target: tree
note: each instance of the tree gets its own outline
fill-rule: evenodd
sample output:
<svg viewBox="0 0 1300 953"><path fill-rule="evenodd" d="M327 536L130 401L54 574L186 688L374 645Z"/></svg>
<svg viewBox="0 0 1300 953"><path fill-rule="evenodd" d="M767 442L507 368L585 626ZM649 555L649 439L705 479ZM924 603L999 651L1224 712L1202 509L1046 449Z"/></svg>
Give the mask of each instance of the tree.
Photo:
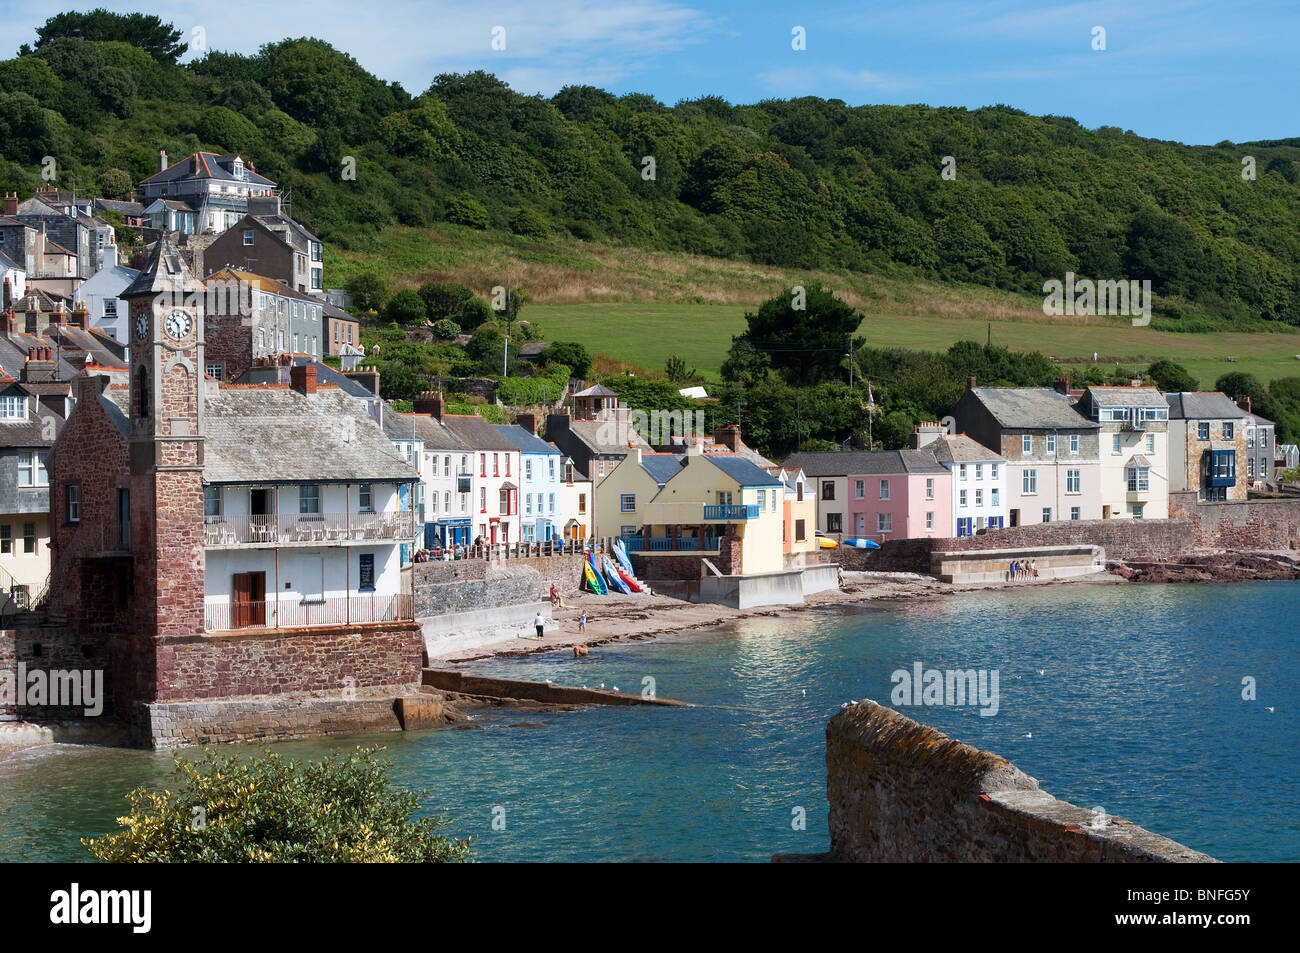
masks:
<svg viewBox="0 0 1300 953"><path fill-rule="evenodd" d="M208 750L200 761L175 758L176 791L136 789L126 796L131 812L117 821L122 831L81 841L96 859L104 862L299 863L345 862L364 863L457 862L469 859L468 841L452 840L437 832L446 821L412 817L420 807L419 795L393 788L387 774L389 763L377 757L382 748L357 748L352 752L337 752L318 762L291 761L265 747L254 758Z"/></svg>
<svg viewBox="0 0 1300 953"><path fill-rule="evenodd" d="M813 288L794 287L762 304L756 313L746 314L747 330L733 341L732 357L737 356L735 345L743 340L749 347L768 356L772 367L780 372L793 384L817 383L838 374L850 344L851 337L863 320L861 313L836 297L830 290L820 286Z"/></svg>
<svg viewBox="0 0 1300 953"><path fill-rule="evenodd" d="M583 344L576 342L553 342L539 354L539 359L543 365L559 364L569 367L572 376L585 379L591 368L591 357Z"/></svg>
<svg viewBox="0 0 1300 953"><path fill-rule="evenodd" d="M446 220L451 223L462 225L481 230L489 228L490 222L487 211L478 201L468 194L450 196L447 200Z"/></svg>
<svg viewBox="0 0 1300 953"><path fill-rule="evenodd" d="M427 317L427 311L423 300L416 291L409 289L402 289L393 294L384 307L384 316L386 320L393 321L400 325L424 324Z"/></svg>
<svg viewBox="0 0 1300 953"><path fill-rule="evenodd" d="M1147 373L1161 391L1170 392L1196 391L1199 386L1199 381L1183 366L1167 359L1161 359L1152 363L1148 369Z"/></svg>
<svg viewBox="0 0 1300 953"><path fill-rule="evenodd" d="M114 168L109 168L100 173L97 179L97 183L104 198L111 199L124 199L130 194L133 184L130 174L123 170Z"/></svg>
<svg viewBox="0 0 1300 953"><path fill-rule="evenodd" d="M550 227L546 219L534 209L525 207L518 210L512 215L510 222L510 229L515 234L528 237L544 238L549 235Z"/></svg>
<svg viewBox="0 0 1300 953"><path fill-rule="evenodd" d="M665 371L668 380L677 383L685 383L695 378L698 372L694 369L687 370L687 364L679 355L673 354L666 360Z"/></svg>
<svg viewBox="0 0 1300 953"><path fill-rule="evenodd" d="M1269 420L1276 420L1281 410L1268 388L1252 374L1241 372L1230 372L1219 377L1215 383L1215 389L1223 393L1234 401L1243 398L1249 398L1252 412Z"/></svg>
<svg viewBox="0 0 1300 953"><path fill-rule="evenodd" d="M396 155L427 163L452 155L459 140L458 130L447 114L445 104L438 100L426 98L415 108L390 114L379 122L379 135L386 148Z"/></svg>
<svg viewBox="0 0 1300 953"><path fill-rule="evenodd" d="M351 294L357 307L365 311L380 311L383 307L388 294L388 285L386 279L375 272L359 272L347 280L346 287L347 291Z"/></svg>
<svg viewBox="0 0 1300 953"><path fill-rule="evenodd" d="M494 374L509 373L509 368L518 358L518 347L512 341L507 349L505 332L497 322L489 322L477 327L465 349L468 357L477 363L485 373ZM503 369L503 359L507 365Z"/></svg>
<svg viewBox="0 0 1300 953"><path fill-rule="evenodd" d="M418 289L418 293L424 302L430 318L436 320L446 318L455 319L467 302L476 296L469 288L459 284L449 283L427 282Z"/></svg>
<svg viewBox="0 0 1300 953"><path fill-rule="evenodd" d="M116 14L101 7L84 13L69 11L52 16L36 30L38 39L34 49L39 50L58 38L74 37L89 41L122 41L144 51L161 63L172 65L187 50L188 44L180 42L183 33L156 16L139 13Z"/></svg>

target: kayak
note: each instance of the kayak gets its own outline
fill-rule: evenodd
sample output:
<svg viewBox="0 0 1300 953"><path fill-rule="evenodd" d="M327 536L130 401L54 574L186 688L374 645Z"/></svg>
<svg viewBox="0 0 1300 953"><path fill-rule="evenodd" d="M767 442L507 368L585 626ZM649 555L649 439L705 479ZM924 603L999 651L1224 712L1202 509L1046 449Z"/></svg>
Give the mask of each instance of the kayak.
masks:
<svg viewBox="0 0 1300 953"><path fill-rule="evenodd" d="M642 592L643 589L633 575L627 572L620 570L620 575L625 584L630 588L632 592L637 593Z"/></svg>
<svg viewBox="0 0 1300 953"><path fill-rule="evenodd" d="M844 541L844 545L860 549L879 549L880 545L875 541L865 538L852 538Z"/></svg>
<svg viewBox="0 0 1300 953"><path fill-rule="evenodd" d="M612 544L613 551L619 565L627 574L634 575L634 569L627 552L624 544L620 539L615 539Z"/></svg>
<svg viewBox="0 0 1300 953"><path fill-rule="evenodd" d="M837 541L823 536L818 536L817 541L820 548L827 549L831 549L836 548L839 544Z"/></svg>
<svg viewBox="0 0 1300 953"><path fill-rule="evenodd" d="M590 562L584 562L584 577L587 588L595 594L603 595L607 594L607 587L602 579L594 570Z"/></svg>
<svg viewBox="0 0 1300 953"><path fill-rule="evenodd" d="M631 594L631 589L622 578L619 570L606 554L602 559L604 574L609 584L614 588L625 594Z"/></svg>

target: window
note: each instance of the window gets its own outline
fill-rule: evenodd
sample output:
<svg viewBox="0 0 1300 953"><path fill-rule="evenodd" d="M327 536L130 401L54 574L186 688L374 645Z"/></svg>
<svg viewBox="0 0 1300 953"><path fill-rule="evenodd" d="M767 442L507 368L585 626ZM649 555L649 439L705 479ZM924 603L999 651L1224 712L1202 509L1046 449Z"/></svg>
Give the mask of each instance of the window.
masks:
<svg viewBox="0 0 1300 953"><path fill-rule="evenodd" d="M70 483L65 486L66 512L66 518L68 523L80 523L80 491L81 487L80 483Z"/></svg>
<svg viewBox="0 0 1300 953"><path fill-rule="evenodd" d="M299 487L299 514L320 514L320 489L319 485L306 484Z"/></svg>
<svg viewBox="0 0 1300 953"><path fill-rule="evenodd" d="M451 458L449 454L443 457L443 477L450 477L451 473Z"/></svg>
<svg viewBox="0 0 1300 953"><path fill-rule="evenodd" d="M1248 449L1253 449L1254 445L1255 431L1253 428L1248 428L1246 432L1246 445Z"/></svg>
<svg viewBox="0 0 1300 953"><path fill-rule="evenodd" d="M983 489L976 489L975 491L974 502L975 506L979 507L983 505Z"/></svg>
<svg viewBox="0 0 1300 953"><path fill-rule="evenodd" d="M990 476L992 480L997 480L999 476L999 465L995 463L990 465Z"/></svg>
<svg viewBox="0 0 1300 953"><path fill-rule="evenodd" d="M1051 521L1051 507L1044 507L1042 511L1042 522L1046 523Z"/></svg>
<svg viewBox="0 0 1300 953"><path fill-rule="evenodd" d="M959 480L967 480L967 464L959 464Z"/></svg>
<svg viewBox="0 0 1300 953"><path fill-rule="evenodd" d="M841 522L842 514L836 513L828 513L826 516L826 531L829 533L837 533L841 532Z"/></svg>
<svg viewBox="0 0 1300 953"><path fill-rule="evenodd" d="M492 476L499 476L499 454L495 453L493 455L493 461Z"/></svg>
<svg viewBox="0 0 1300 953"><path fill-rule="evenodd" d="M934 478L926 478L925 493L925 499L934 499Z"/></svg>
<svg viewBox="0 0 1300 953"><path fill-rule="evenodd" d="M505 476L508 477L511 475L511 456L508 452L505 456Z"/></svg>
<svg viewBox="0 0 1300 953"><path fill-rule="evenodd" d="M362 591L373 591L375 587L375 567L374 563L375 557L373 553L360 553L358 557L358 589Z"/></svg>
<svg viewBox="0 0 1300 953"><path fill-rule="evenodd" d="M118 299L114 298L104 298L103 303L104 317L107 319L114 319L118 316L117 309Z"/></svg>
<svg viewBox="0 0 1300 953"><path fill-rule="evenodd" d="M525 515L532 515L532 494L530 493L525 494Z"/></svg>
<svg viewBox="0 0 1300 953"><path fill-rule="evenodd" d="M0 554L12 554L12 529L7 523L0 526Z"/></svg>
<svg viewBox="0 0 1300 953"><path fill-rule="evenodd" d="M23 552L26 554L33 554L36 550L35 522L24 522L23 527Z"/></svg>
<svg viewBox="0 0 1300 953"><path fill-rule="evenodd" d="M1053 455L1056 451L1056 434L1050 434L1046 436L1046 452Z"/></svg>
<svg viewBox="0 0 1300 953"><path fill-rule="evenodd" d="M1130 492L1145 492L1149 490L1149 468L1140 466L1131 466L1126 469L1126 474L1127 490Z"/></svg>
<svg viewBox="0 0 1300 953"><path fill-rule="evenodd" d="M265 329L258 328L258 348L265 351L266 345L266 334Z"/></svg>
<svg viewBox="0 0 1300 953"><path fill-rule="evenodd" d="M311 285L314 290L322 287L322 269L314 266L311 270Z"/></svg>
<svg viewBox="0 0 1300 953"><path fill-rule="evenodd" d="M995 507L999 505L999 488L992 488L990 494L990 499L991 505Z"/></svg>
<svg viewBox="0 0 1300 953"><path fill-rule="evenodd" d="M1070 434L1069 437L1070 449L1070 453L1075 454L1079 452L1079 434Z"/></svg>
<svg viewBox="0 0 1300 953"><path fill-rule="evenodd" d="M586 514L586 501L587 497L585 493L580 493L578 496L578 511L580 515Z"/></svg>
<svg viewBox="0 0 1300 953"><path fill-rule="evenodd" d="M888 533L892 532L892 513L878 513L876 520L878 533Z"/></svg>
<svg viewBox="0 0 1300 953"><path fill-rule="evenodd" d="M556 478L556 459L553 457L548 457L548 477L551 482L554 482Z"/></svg>
<svg viewBox="0 0 1300 953"><path fill-rule="evenodd" d="M450 513L451 511L450 491L444 491L443 498L443 507L445 512ZM465 507L465 501L463 497L461 499L461 510L464 511ZM433 496L436 498L436 491Z"/></svg>
<svg viewBox="0 0 1300 953"><path fill-rule="evenodd" d="M359 488L358 498L359 504L359 510L362 512L374 512L373 499L373 489L371 484L362 484Z"/></svg>
<svg viewBox="0 0 1300 953"><path fill-rule="evenodd" d="M600 458L598 461L598 476L602 478L606 475L606 462L604 458Z"/></svg>
<svg viewBox="0 0 1300 953"><path fill-rule="evenodd" d="M1198 440L1209 440L1209 430L1210 426L1208 422L1199 422L1197 425Z"/></svg>
<svg viewBox="0 0 1300 953"><path fill-rule="evenodd" d="M732 495L730 491L716 491L716 503L720 506L730 506L732 503Z"/></svg>
<svg viewBox="0 0 1300 953"><path fill-rule="evenodd" d="M963 489L959 491L959 506L963 507L967 506L967 490Z"/></svg>
<svg viewBox="0 0 1300 953"><path fill-rule="evenodd" d="M524 460L524 468L525 466L524 476L525 480L532 481L532 458Z"/></svg>
<svg viewBox="0 0 1300 953"><path fill-rule="evenodd" d="M554 515L556 511L555 506L555 494L550 492L548 500L549 513Z"/></svg>
<svg viewBox="0 0 1300 953"><path fill-rule="evenodd" d="M1035 494L1037 491L1037 474L1035 469L1025 469L1022 473L1022 494Z"/></svg>
<svg viewBox="0 0 1300 953"><path fill-rule="evenodd" d="M242 234L243 246L253 246L255 241L254 230L252 229L245 229Z"/></svg>
<svg viewBox="0 0 1300 953"><path fill-rule="evenodd" d="M27 401L22 395L7 395L0 398L0 419L11 420L25 420L27 416Z"/></svg>
<svg viewBox="0 0 1300 953"><path fill-rule="evenodd" d="M480 453L480 477L487 477L486 468L486 454Z"/></svg>
<svg viewBox="0 0 1300 953"><path fill-rule="evenodd" d="M925 527L927 531L933 531L934 527L934 517L935 515L933 511L927 511L926 514Z"/></svg>
<svg viewBox="0 0 1300 953"><path fill-rule="evenodd" d="M1222 439L1229 440L1233 439L1235 434L1234 425L1232 422L1224 422L1222 425Z"/></svg>
<svg viewBox="0 0 1300 953"><path fill-rule="evenodd" d="M48 473L46 467L47 453L35 451L24 451L19 454L19 469L18 486L23 487L36 487L48 485Z"/></svg>
<svg viewBox="0 0 1300 953"><path fill-rule="evenodd" d="M574 472L573 463L566 461L564 465L564 482L571 485L573 482L573 474Z"/></svg>
<svg viewBox="0 0 1300 953"><path fill-rule="evenodd" d="M220 488L216 486L204 486L204 515L208 517L217 517L221 515L221 501Z"/></svg>
<svg viewBox="0 0 1300 953"><path fill-rule="evenodd" d="M224 365L220 363L210 363L206 365L206 371L207 375L216 379L220 380L223 376Z"/></svg>
<svg viewBox="0 0 1300 953"><path fill-rule="evenodd" d="M1248 478L1253 480L1255 475L1254 457L1248 457L1247 461L1248 465Z"/></svg>
<svg viewBox="0 0 1300 953"><path fill-rule="evenodd" d="M1115 432L1112 436L1112 455L1118 455L1122 453L1122 439L1121 434Z"/></svg>
<svg viewBox="0 0 1300 953"><path fill-rule="evenodd" d="M1145 435L1145 453L1155 453L1155 436L1152 432Z"/></svg>
<svg viewBox="0 0 1300 953"><path fill-rule="evenodd" d="M1081 469L1072 468L1066 470L1066 493L1073 494L1081 493Z"/></svg>
<svg viewBox="0 0 1300 953"><path fill-rule="evenodd" d="M879 499L883 501L890 499L890 487L888 479L880 479Z"/></svg>
<svg viewBox="0 0 1300 953"><path fill-rule="evenodd" d="M620 512L636 512L635 494L622 494L620 497Z"/></svg>
<svg viewBox="0 0 1300 953"><path fill-rule="evenodd" d="M1130 511L1133 519L1137 519L1139 520L1143 518L1143 504L1133 504Z"/></svg>
<svg viewBox="0 0 1300 953"><path fill-rule="evenodd" d="M822 500L835 500L835 486L833 481L823 481L822 486Z"/></svg>
<svg viewBox="0 0 1300 953"><path fill-rule="evenodd" d="M1028 454L1032 453L1032 435L1024 434L1022 437L1022 453Z"/></svg>
<svg viewBox="0 0 1300 953"><path fill-rule="evenodd" d="M436 491L431 494L430 509L433 514L437 514L439 506L439 496ZM424 486L420 486L418 489L422 491Z"/></svg>
<svg viewBox="0 0 1300 953"><path fill-rule="evenodd" d="M480 513L486 513L486 500L487 492L486 487L481 487L480 506Z"/></svg>
<svg viewBox="0 0 1300 953"><path fill-rule="evenodd" d="M760 513L766 513L766 492L760 489L757 494L758 504L758 509Z"/></svg>
<svg viewBox="0 0 1300 953"><path fill-rule="evenodd" d="M854 499L860 500L865 498L865 481L861 480L856 480L854 483Z"/></svg>
<svg viewBox="0 0 1300 953"><path fill-rule="evenodd" d="M1070 520L1076 521L1080 519L1080 507L1076 506L1071 508L1070 513Z"/></svg>

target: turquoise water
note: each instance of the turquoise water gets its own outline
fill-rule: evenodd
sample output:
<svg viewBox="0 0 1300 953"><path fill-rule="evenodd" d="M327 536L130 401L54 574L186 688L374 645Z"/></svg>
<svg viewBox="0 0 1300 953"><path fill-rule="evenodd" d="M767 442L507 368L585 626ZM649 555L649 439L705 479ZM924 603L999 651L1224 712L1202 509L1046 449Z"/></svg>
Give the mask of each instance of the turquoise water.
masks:
<svg viewBox="0 0 1300 953"><path fill-rule="evenodd" d="M819 852L827 848L824 725L844 701L869 697L888 703L893 670L925 667L999 670L1000 711L982 718L976 708L904 707L903 711L964 741L1006 756L1053 794L1085 807L1099 807L1225 860L1299 860L1300 661L1293 622L1300 614L1300 587L1288 582L1212 586L1068 586L963 595L883 609L815 610L643 642L599 647L585 661L557 654L471 664L475 671L639 691L644 677L654 677L658 694L695 703L693 708L600 708L568 713L491 712L475 716L479 729L291 743L277 747L302 758L359 741L387 743L398 783L429 790L428 805L442 807L458 837L470 835L481 860L765 860L776 852ZM147 752L64 748L57 753L26 754L0 768L0 860L83 859L78 836L109 831L132 785L167 783L172 758ZM1258 701L1241 700L1241 679L1256 678ZM494 807L504 809L505 830L493 830ZM795 830L796 808L806 814L806 829Z"/></svg>

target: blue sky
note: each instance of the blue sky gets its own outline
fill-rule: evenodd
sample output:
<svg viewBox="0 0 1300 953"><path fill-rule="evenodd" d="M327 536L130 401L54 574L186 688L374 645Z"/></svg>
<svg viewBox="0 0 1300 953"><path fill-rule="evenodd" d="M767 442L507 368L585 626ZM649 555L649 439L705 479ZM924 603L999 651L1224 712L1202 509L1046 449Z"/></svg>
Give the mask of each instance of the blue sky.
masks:
<svg viewBox="0 0 1300 953"><path fill-rule="evenodd" d="M522 92L550 95L566 84L586 83L618 92L647 92L668 103L710 93L737 103L809 95L862 103L918 103L974 107L1002 102L1035 114L1071 115L1086 126L1113 125L1158 138L1198 144L1298 136L1300 3L1295 0L1142 0L1060 3L1005 0L977 4L937 0L795 4L756 0L514 0L474 3L332 0L228 0L218 5L162 0L151 3L87 0L74 4L0 0L0 52L11 55L55 9L98 7L156 12L191 36L200 27L209 47L246 52L284 36L315 35L354 55L366 69L419 93L438 72L486 69ZM795 25L806 30L806 50L790 48ZM1105 51L1093 50L1093 27L1105 28ZM492 49L493 28L505 29L505 50Z"/></svg>

